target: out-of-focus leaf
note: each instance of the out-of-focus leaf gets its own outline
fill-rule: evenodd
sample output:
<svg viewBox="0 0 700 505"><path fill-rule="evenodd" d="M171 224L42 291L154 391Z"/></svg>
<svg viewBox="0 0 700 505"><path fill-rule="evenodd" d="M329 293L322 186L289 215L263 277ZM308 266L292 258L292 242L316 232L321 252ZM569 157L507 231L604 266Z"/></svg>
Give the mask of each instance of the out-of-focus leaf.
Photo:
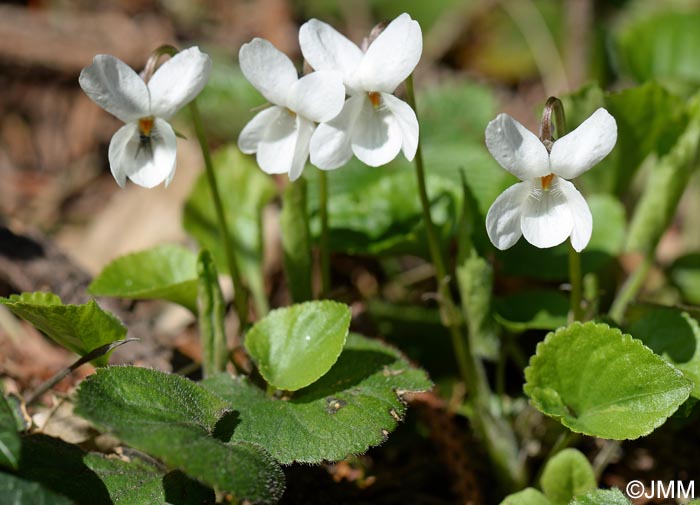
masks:
<svg viewBox="0 0 700 505"><path fill-rule="evenodd" d="M674 285L678 287L685 302L695 305L700 305L700 254L696 253L692 253L681 257L675 260L669 269L669 276Z"/></svg>
<svg viewBox="0 0 700 505"><path fill-rule="evenodd" d="M558 453L546 463L541 479L541 485L542 489L553 505L569 505L572 499L589 491L596 489L597 485L592 466L584 455L578 450L571 448L567 448Z"/></svg>
<svg viewBox="0 0 700 505"><path fill-rule="evenodd" d="M631 505L631 503L619 489L615 488L607 490L600 489L592 491L583 496L577 498L572 501L570 505Z"/></svg>
<svg viewBox="0 0 700 505"><path fill-rule="evenodd" d="M255 299L256 305L262 313L268 312L261 264L263 251L262 230L262 212L264 207L276 194L275 187L271 179L258 168L254 160L242 154L234 147L227 147L216 152L213 157L213 162L229 230L234 242L234 250L241 272ZM222 241L223 237L219 236L215 211L206 177L203 173L196 183L185 205L183 224L188 233L196 239L202 248L211 251L219 271L229 272Z"/></svg>
<svg viewBox="0 0 700 505"><path fill-rule="evenodd" d="M4 503L15 505L76 505L75 502L46 488L39 483L26 480L14 475L0 472L0 496Z"/></svg>
<svg viewBox="0 0 700 505"><path fill-rule="evenodd" d="M282 242L284 267L289 291L293 302L300 303L312 299L312 256L307 205L307 184L305 179L301 178L296 181L287 185L283 195L283 204L280 216L280 227Z"/></svg>
<svg viewBox="0 0 700 505"><path fill-rule="evenodd" d="M508 496L499 505L552 505L550 501L543 493L536 489L530 487Z"/></svg>
<svg viewBox="0 0 700 505"><path fill-rule="evenodd" d="M515 332L520 332L533 329L553 330L566 325L569 309L569 299L560 292L548 290L534 290L495 298L495 310L497 319L509 330Z"/></svg>
<svg viewBox="0 0 700 505"><path fill-rule="evenodd" d="M218 279L217 271L210 253L202 250L197 261L197 268L199 277L198 294L198 319L203 356L202 361L203 373L205 377L224 371L228 360L228 353L225 326L225 316L226 306Z"/></svg>
<svg viewBox="0 0 700 505"><path fill-rule="evenodd" d="M17 424L11 407L3 395L0 394L0 467L8 467L12 469L16 469L19 463L20 445L20 440L17 428Z"/></svg>
<svg viewBox="0 0 700 505"><path fill-rule="evenodd" d="M56 294L45 292L35 292L18 295L12 295L8 298L0 298L0 302L6 306L16 315L26 320L61 345L82 356L98 348L124 338L127 331L120 321L112 314L103 310L94 300L82 305L64 305ZM101 366L108 364L108 354L94 360L95 365Z"/></svg>
<svg viewBox="0 0 700 505"><path fill-rule="evenodd" d="M197 280L196 255L184 247L173 245L164 245L120 257L108 264L89 286L88 290L92 295L135 299L165 299L181 305L196 313Z"/></svg>
<svg viewBox="0 0 700 505"><path fill-rule="evenodd" d="M493 274L491 265L483 258L477 255L473 255L466 258L456 269L456 274L461 297L462 310L467 321L470 342L473 352L482 357L493 359L498 358L499 339L495 322L493 318L492 298Z"/></svg>

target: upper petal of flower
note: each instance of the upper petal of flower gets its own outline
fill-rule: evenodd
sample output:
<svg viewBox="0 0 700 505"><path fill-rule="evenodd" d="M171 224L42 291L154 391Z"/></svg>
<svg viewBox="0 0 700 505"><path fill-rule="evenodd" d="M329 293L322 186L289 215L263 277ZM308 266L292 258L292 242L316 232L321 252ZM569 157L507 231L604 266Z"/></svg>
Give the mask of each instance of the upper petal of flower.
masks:
<svg viewBox="0 0 700 505"><path fill-rule="evenodd" d="M289 173L289 179L293 181L297 180L301 175L305 166L306 162L309 157L310 140L315 128L313 123L297 115L297 120L298 136L293 161Z"/></svg>
<svg viewBox="0 0 700 505"><path fill-rule="evenodd" d="M251 84L270 102L276 105L287 107L290 88L298 81L297 71L290 59L267 40L255 37L251 42L244 44L239 51L239 61L242 72Z"/></svg>
<svg viewBox="0 0 700 505"><path fill-rule="evenodd" d="M351 140L356 121L364 102L368 99L365 94L358 94L347 99L339 115L331 121L320 124L313 133L310 144L310 155L311 163L322 170L329 170L337 168L345 164L352 156Z"/></svg>
<svg viewBox="0 0 700 505"><path fill-rule="evenodd" d="M395 117L389 108L381 107L375 108L367 95L358 95L363 99L361 108L356 120L351 136L352 151L359 160L370 166L381 166L393 160L401 149L403 142L402 134Z"/></svg>
<svg viewBox="0 0 700 505"><path fill-rule="evenodd" d="M487 233L494 246L501 250L507 249L513 246L519 239L522 235L521 222L522 208L532 189L533 185L531 181L526 181L515 184L504 191L493 203L489 209L486 218Z"/></svg>
<svg viewBox="0 0 700 505"><path fill-rule="evenodd" d="M537 137L511 116L502 113L489 123L486 129L485 136L486 145L489 151L499 164L521 180L526 180L544 176L550 174L549 156L545 147Z"/></svg>
<svg viewBox="0 0 700 505"><path fill-rule="evenodd" d="M289 92L289 108L305 118L317 122L326 122L337 116L343 107L345 96L345 90L340 72L334 71L315 71L301 78L293 85Z"/></svg>
<svg viewBox="0 0 700 505"><path fill-rule="evenodd" d="M263 137L259 143L256 158L258 164L263 171L270 174L289 173L292 167L296 150L298 136L299 132L297 120L298 116L294 116L284 109L278 108L282 111L273 122L271 122L265 130Z"/></svg>
<svg viewBox="0 0 700 505"><path fill-rule="evenodd" d="M402 148L404 155L408 161L412 161L415 156L417 150L419 133L419 124L415 113L411 107L403 101L388 93L381 93L381 99L387 108L392 112L401 131L402 137Z"/></svg>
<svg viewBox="0 0 700 505"><path fill-rule="evenodd" d="M149 115L149 92L147 86L134 70L117 58L110 55L98 55L93 58L93 63L82 70L79 79L80 86L91 99L101 107L127 124L141 117Z"/></svg>
<svg viewBox="0 0 700 505"><path fill-rule="evenodd" d="M561 181L555 178L552 182L549 190L545 191L538 188L538 184L533 181L533 189L522 207L521 227L523 234L527 241L539 248L547 248L555 246L563 242L571 235L573 228L573 219L566 194L559 189Z"/></svg>
<svg viewBox="0 0 700 505"><path fill-rule="evenodd" d="M589 242L592 234L592 216L588 204L584 198L572 183L563 179L559 179L559 188L567 199L573 222L573 227L571 235L571 242L574 249L579 252L585 248Z"/></svg>
<svg viewBox="0 0 700 505"><path fill-rule="evenodd" d="M371 91L393 93L397 86L409 76L416 66L422 54L422 33L419 23L405 13L394 19L372 43L365 54L358 69L359 79L364 90Z"/></svg>
<svg viewBox="0 0 700 505"><path fill-rule="evenodd" d="M277 106L272 106L261 111L253 117L253 119L247 123L241 132L238 139L238 146L241 151L246 154L252 154L257 152L259 144L263 139L266 129L277 120L280 115L288 113L284 108Z"/></svg>
<svg viewBox="0 0 700 505"><path fill-rule="evenodd" d="M555 141L550 154L550 160L552 172L566 179L573 179L589 169L608 155L615 145L617 138L617 125L615 119L603 108L599 108L575 130Z"/></svg>
<svg viewBox="0 0 700 505"><path fill-rule="evenodd" d="M157 69L148 83L151 99L151 114L168 120L183 107L197 96L208 82L212 64L209 56L201 51L196 47L191 47L176 54Z"/></svg>
<svg viewBox="0 0 700 505"><path fill-rule="evenodd" d="M344 84L348 87L348 94L355 91L357 78L356 71L364 55L359 47L329 25L316 19L311 19L302 25L299 31L299 42L304 57L314 70L336 70L341 72Z"/></svg>
<svg viewBox="0 0 700 505"><path fill-rule="evenodd" d="M167 180L171 180L176 167L176 136L170 125L163 120L156 117L149 142L145 143L141 141L137 124L130 123L117 130L110 143L108 156L112 173L119 185L123 187L127 177L136 184L148 188L152 188Z"/></svg>

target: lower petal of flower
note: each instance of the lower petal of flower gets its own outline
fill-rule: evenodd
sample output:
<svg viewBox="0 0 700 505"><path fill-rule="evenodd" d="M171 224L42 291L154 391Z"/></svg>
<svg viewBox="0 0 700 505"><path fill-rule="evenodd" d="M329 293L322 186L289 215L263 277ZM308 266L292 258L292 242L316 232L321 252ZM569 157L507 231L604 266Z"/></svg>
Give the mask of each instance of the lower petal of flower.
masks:
<svg viewBox="0 0 700 505"><path fill-rule="evenodd" d="M246 154L253 154L257 152L259 144L262 140L265 132L268 126L277 120L278 116L284 112L283 108L276 106L272 106L257 113L245 126L239 135L238 140L238 146L241 151Z"/></svg>
<svg viewBox="0 0 700 505"><path fill-rule="evenodd" d="M589 243L592 233L592 215L585 199L572 183L563 179L559 178L559 187L567 200L569 209L571 213L573 222L573 227L571 235L571 242L574 249L578 252L582 251Z"/></svg>
<svg viewBox="0 0 700 505"><path fill-rule="evenodd" d="M298 137L298 118L289 114L282 108L282 112L266 127L261 140L258 145L256 159L261 169L266 173L273 174L289 173L292 167L296 150Z"/></svg>
<svg viewBox="0 0 700 505"><path fill-rule="evenodd" d="M382 93L381 96L386 107L392 112L401 131L402 139L402 150L404 155L408 161L412 161L417 151L419 134L419 124L415 113L411 107L405 102L388 93Z"/></svg>
<svg viewBox="0 0 700 505"><path fill-rule="evenodd" d="M370 166L381 166L391 161L398 155L403 143L403 137L396 119L390 109L383 103L375 108L367 95L360 95L362 99L362 104L352 134L351 140L353 153L364 163Z"/></svg>
<svg viewBox="0 0 700 505"><path fill-rule="evenodd" d="M522 208L523 212L521 220L522 231L527 241L539 248L547 248L555 246L563 242L571 235L573 227L573 221L569 206L567 197L561 189L561 179L556 178L551 181L548 190L543 190L537 181L530 181L531 191Z"/></svg>
<svg viewBox="0 0 700 505"><path fill-rule="evenodd" d="M521 224L522 208L530 193L532 188L532 183L528 181L515 184L504 191L494 202L489 209L486 218L487 233L494 246L501 250L507 249L513 246L522 235Z"/></svg>

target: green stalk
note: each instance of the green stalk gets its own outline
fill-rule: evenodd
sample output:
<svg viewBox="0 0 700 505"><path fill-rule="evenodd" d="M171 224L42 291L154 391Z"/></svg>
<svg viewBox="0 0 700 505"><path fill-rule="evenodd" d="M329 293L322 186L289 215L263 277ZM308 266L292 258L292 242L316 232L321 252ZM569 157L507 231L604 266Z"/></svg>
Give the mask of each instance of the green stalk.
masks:
<svg viewBox="0 0 700 505"><path fill-rule="evenodd" d="M643 285L647 275L653 264L653 252L644 256L642 262L626 280L617 294L612 304L608 315L617 323L621 323L623 319L627 306L632 302Z"/></svg>
<svg viewBox="0 0 700 505"><path fill-rule="evenodd" d="M568 243L569 253L569 274L571 290L570 297L570 317L575 321L582 321L584 317L584 313L582 305L582 284L581 263L580 254L575 250L570 242Z"/></svg>
<svg viewBox="0 0 700 505"><path fill-rule="evenodd" d="M248 295L242 280L240 272L234 253L233 239L230 235L219 190L209 147L199 111L196 101L194 99L189 105L194 126L204 159L206 176L216 213L218 229L222 242L230 274L234 284L234 304L242 329L248 324Z"/></svg>
<svg viewBox="0 0 700 505"><path fill-rule="evenodd" d="M321 231L319 247L320 263L322 286L319 298L327 298L330 291L331 284L330 279L330 262L329 239L328 212L328 186L327 175L325 171L319 169L319 201L321 225Z"/></svg>

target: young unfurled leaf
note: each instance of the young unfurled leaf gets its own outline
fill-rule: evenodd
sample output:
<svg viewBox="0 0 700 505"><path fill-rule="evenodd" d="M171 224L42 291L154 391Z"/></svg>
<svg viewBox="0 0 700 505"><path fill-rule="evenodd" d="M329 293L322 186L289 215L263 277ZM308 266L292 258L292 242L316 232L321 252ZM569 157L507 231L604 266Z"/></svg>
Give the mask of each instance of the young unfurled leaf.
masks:
<svg viewBox="0 0 700 505"><path fill-rule="evenodd" d="M262 446L284 465L296 462L318 463L325 460L332 461L341 459L351 454L363 453L371 446L382 443L405 414L406 406L400 396L406 393L429 390L432 385L424 372L409 365L397 351L377 341L350 333L342 354L331 370L311 385L295 392L288 398L271 398L243 377L234 378L224 374L205 380L203 385L229 402L238 415L238 422L231 441L249 442Z"/></svg>
<svg viewBox="0 0 700 505"><path fill-rule="evenodd" d="M187 474L218 489L230 491L240 498L263 503L275 503L282 494L284 478L281 469L267 453L255 445L238 441L228 442L237 419L230 413L231 405L206 389L183 377L143 368L129 367L112 367L99 370L82 383L78 391L76 412L102 429L109 430L126 443L159 459L172 468L181 470Z"/></svg>
<svg viewBox="0 0 700 505"><path fill-rule="evenodd" d="M0 302L6 306L16 315L26 320L61 345L82 356L87 354L95 349L124 338L127 330L115 316L101 308L94 300L82 305L64 305L56 294L44 292L35 292L18 295L12 295L8 298L0 298ZM94 360L95 364L100 366L108 364L108 354Z"/></svg>
<svg viewBox="0 0 700 505"><path fill-rule="evenodd" d="M341 352L347 335L351 317L349 308L345 304L329 301L314 301L275 310L254 325L246 336L245 345L266 381L278 389L293 391L312 384L327 372L333 366Z"/></svg>
<svg viewBox="0 0 700 505"><path fill-rule="evenodd" d="M584 455L578 450L571 448L567 448L557 454L548 461L544 469L540 482L543 491L553 505L567 505L576 497L596 488L596 481L592 466Z"/></svg>
<svg viewBox="0 0 700 505"><path fill-rule="evenodd" d="M585 323L575 323L550 334L540 343L525 372L526 378L525 392L538 410L559 420L572 431L610 439L633 439L647 434L660 425L687 399L692 389L692 383L682 373L635 339L603 324Z"/></svg>
<svg viewBox="0 0 700 505"><path fill-rule="evenodd" d="M225 370L228 359L228 353L225 329L225 313L226 307L218 280L217 271L210 253L202 250L198 259L197 264L199 278L198 295L198 319L203 358L203 375L207 377Z"/></svg>
<svg viewBox="0 0 700 505"><path fill-rule="evenodd" d="M197 280L196 255L184 247L173 245L162 245L154 248L130 254L116 259L106 266L90 285L88 291L95 296L104 296L131 299L162 299L177 303L196 313Z"/></svg>

